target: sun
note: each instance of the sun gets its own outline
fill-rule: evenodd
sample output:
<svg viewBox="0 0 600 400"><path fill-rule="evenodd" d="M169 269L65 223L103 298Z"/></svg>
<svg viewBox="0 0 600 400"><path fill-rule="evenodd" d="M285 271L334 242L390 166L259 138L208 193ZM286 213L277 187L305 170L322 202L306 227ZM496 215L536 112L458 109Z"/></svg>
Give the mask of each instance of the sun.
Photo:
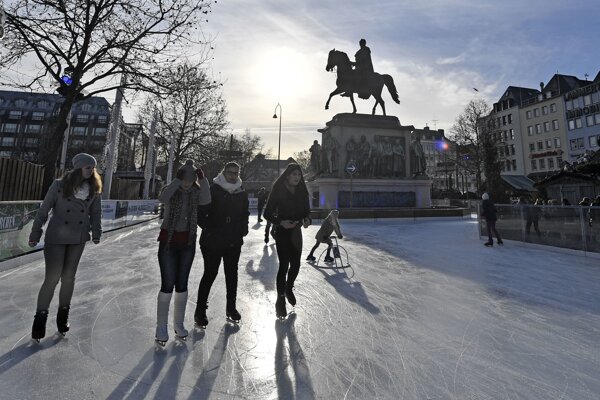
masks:
<svg viewBox="0 0 600 400"><path fill-rule="evenodd" d="M287 95L297 96L306 90L310 77L310 72L304 55L298 51L285 47L270 49L262 53L255 72L257 88L265 96L277 99L281 99Z"/></svg>

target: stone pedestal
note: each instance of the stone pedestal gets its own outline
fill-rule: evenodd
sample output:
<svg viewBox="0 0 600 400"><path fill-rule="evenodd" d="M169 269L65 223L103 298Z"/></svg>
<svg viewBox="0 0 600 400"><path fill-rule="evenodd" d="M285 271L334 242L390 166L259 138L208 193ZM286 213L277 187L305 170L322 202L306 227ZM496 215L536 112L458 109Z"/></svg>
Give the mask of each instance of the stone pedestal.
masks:
<svg viewBox="0 0 600 400"><path fill-rule="evenodd" d="M411 162L411 133L415 130L412 125L402 126L396 116L376 116L361 114L337 114L324 128L319 130L322 134L319 174L309 174L308 188L313 197L313 207L324 208L348 208L352 197L352 208L405 207L430 207L431 180L426 176L413 173L414 169ZM357 169L351 181L350 176L345 169L351 160Z"/></svg>

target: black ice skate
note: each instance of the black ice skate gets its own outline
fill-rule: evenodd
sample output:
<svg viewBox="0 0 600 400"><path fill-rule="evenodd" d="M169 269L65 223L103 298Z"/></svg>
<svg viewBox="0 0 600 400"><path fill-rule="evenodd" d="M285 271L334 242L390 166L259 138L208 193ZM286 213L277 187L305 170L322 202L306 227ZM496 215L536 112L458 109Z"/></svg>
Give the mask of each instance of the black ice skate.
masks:
<svg viewBox="0 0 600 400"><path fill-rule="evenodd" d="M287 317L287 313L285 295L278 295L278 297L275 305L277 318L281 320L286 318Z"/></svg>
<svg viewBox="0 0 600 400"><path fill-rule="evenodd" d="M312 262L316 261L316 258L312 255L308 255L306 259L306 261Z"/></svg>
<svg viewBox="0 0 600 400"><path fill-rule="evenodd" d="M483 244L488 247L493 247L493 241L489 241Z"/></svg>
<svg viewBox="0 0 600 400"><path fill-rule="evenodd" d="M498 245L503 245L503 241L500 239L498 239L497 242Z"/></svg>
<svg viewBox="0 0 600 400"><path fill-rule="evenodd" d="M332 263L334 262L334 258L330 257L331 256L327 256L324 258L324 262L328 263Z"/></svg>
<svg viewBox="0 0 600 400"><path fill-rule="evenodd" d="M48 315L48 310L37 311L34 317L34 320L32 328L32 338L35 342L39 343L41 339L45 337L46 324Z"/></svg>
<svg viewBox="0 0 600 400"><path fill-rule="evenodd" d="M286 291L285 295L289 303L294 307L296 304L296 300L295 296L293 292L293 286L288 286L287 288L286 286Z"/></svg>
<svg viewBox="0 0 600 400"><path fill-rule="evenodd" d="M58 332L63 336L65 336L67 331L69 331L70 327L68 320L68 318L70 306L66 305L68 306L59 307L56 320Z"/></svg>
<svg viewBox="0 0 600 400"><path fill-rule="evenodd" d="M194 315L194 319L196 326L201 327L199 328L205 329L208 324L208 321L206 313L207 305L205 304L198 304L195 311Z"/></svg>
<svg viewBox="0 0 600 400"><path fill-rule="evenodd" d="M226 317L229 322L232 322L237 324L239 323L241 319L241 315L237 310L235 307L231 308L228 307L226 311Z"/></svg>

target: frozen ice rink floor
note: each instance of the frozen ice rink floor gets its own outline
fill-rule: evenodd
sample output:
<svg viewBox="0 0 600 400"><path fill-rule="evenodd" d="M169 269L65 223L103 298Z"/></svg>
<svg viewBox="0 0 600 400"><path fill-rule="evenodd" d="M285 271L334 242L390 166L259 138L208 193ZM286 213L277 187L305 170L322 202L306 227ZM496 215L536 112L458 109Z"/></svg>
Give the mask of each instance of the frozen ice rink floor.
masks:
<svg viewBox="0 0 600 400"><path fill-rule="evenodd" d="M51 306L47 337L38 345L29 340L37 294L44 275L43 260L0 273L0 399L477 399L600 399L600 260L518 246L510 241L503 247L485 248L478 238L475 220L341 221L345 238L339 243L348 250L351 267L340 269L315 268L304 261L295 287L299 305L287 321L276 321L274 309L277 260L274 244L264 245L263 228L254 215L239 266L238 308L243 317L239 327L225 322L225 286L221 269L210 296L208 314L210 322L206 330L192 329L197 287L203 271L202 257L198 250L190 278L190 298L186 319L190 335L186 343L171 339L163 350L154 345L156 297L160 283L157 259L157 225L153 223L111 236L98 245L88 244L80 265L71 312L71 330L64 339L54 332L58 292ZM305 230L303 260L311 247L318 225Z"/></svg>

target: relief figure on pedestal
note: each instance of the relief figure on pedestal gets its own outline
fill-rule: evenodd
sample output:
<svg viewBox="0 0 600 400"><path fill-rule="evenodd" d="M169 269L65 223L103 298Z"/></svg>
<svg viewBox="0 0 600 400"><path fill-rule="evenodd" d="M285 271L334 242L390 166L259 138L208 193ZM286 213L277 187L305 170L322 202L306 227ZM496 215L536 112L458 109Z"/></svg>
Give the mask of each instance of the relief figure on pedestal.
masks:
<svg viewBox="0 0 600 400"><path fill-rule="evenodd" d="M362 135L360 141L357 146L356 151L356 155L359 166L358 173L360 177L368 177L370 172L369 153L370 155L370 144L366 140L365 135Z"/></svg>
<svg viewBox="0 0 600 400"><path fill-rule="evenodd" d="M393 176L398 177L406 177L405 164L405 152L403 144L401 142L401 138L395 138L392 148L393 152Z"/></svg>
<svg viewBox="0 0 600 400"><path fill-rule="evenodd" d="M390 137L382 137L383 157L383 171L382 175L386 177L392 177L393 161L393 150L391 141L394 139Z"/></svg>
<svg viewBox="0 0 600 400"><path fill-rule="evenodd" d="M348 165L349 162L357 159L356 156L357 144L355 140L353 135L348 141L345 146L346 150L346 156L345 165Z"/></svg>
<svg viewBox="0 0 600 400"><path fill-rule="evenodd" d="M338 171L338 162L339 158L338 145L336 140L332 137L330 133L324 133L323 136L322 158L323 166L323 172L327 174L332 174Z"/></svg>
<svg viewBox="0 0 600 400"><path fill-rule="evenodd" d="M310 161L310 167L313 177L321 172L321 147L317 140L314 140L313 144L309 150L311 154Z"/></svg>
<svg viewBox="0 0 600 400"><path fill-rule="evenodd" d="M422 175L426 175L426 162L422 145L420 140L420 136L418 133L414 135L414 138L411 144L411 174L415 176Z"/></svg>

